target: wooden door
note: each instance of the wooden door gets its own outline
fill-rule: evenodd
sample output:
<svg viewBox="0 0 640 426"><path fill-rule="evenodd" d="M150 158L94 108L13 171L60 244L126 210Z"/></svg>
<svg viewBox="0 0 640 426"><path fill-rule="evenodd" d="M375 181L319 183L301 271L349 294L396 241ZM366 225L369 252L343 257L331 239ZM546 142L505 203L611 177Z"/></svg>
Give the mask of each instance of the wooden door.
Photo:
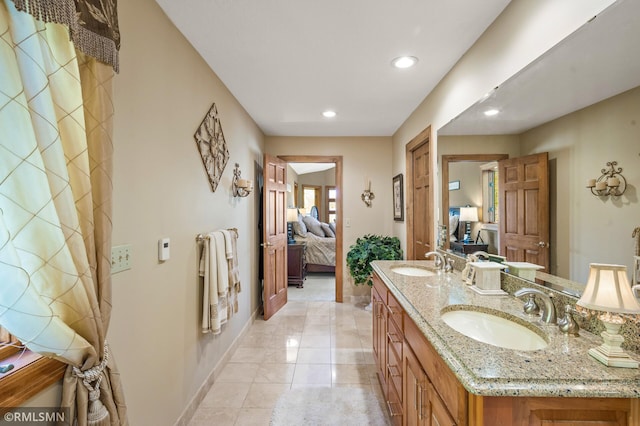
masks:
<svg viewBox="0 0 640 426"><path fill-rule="evenodd" d="M528 262L543 266L548 272L549 266L549 189L548 166L548 153L541 153L523 157L504 160L499 161L499 206L500 254L506 257L508 261L517 261Z"/></svg>
<svg viewBox="0 0 640 426"><path fill-rule="evenodd" d="M430 146L428 142L421 145L413 151L412 170L413 176L412 180L413 184L413 215L413 246L414 259L424 259L426 253L432 250L431 241L431 232L432 226L430 218L431 214L430 179Z"/></svg>
<svg viewBox="0 0 640 426"><path fill-rule="evenodd" d="M263 193L263 251L264 255L263 270L263 305L264 319L267 320L286 304L287 300L287 239L286 216L286 198L287 194L286 179L287 163L275 157L265 154L264 158L263 173L264 186Z"/></svg>

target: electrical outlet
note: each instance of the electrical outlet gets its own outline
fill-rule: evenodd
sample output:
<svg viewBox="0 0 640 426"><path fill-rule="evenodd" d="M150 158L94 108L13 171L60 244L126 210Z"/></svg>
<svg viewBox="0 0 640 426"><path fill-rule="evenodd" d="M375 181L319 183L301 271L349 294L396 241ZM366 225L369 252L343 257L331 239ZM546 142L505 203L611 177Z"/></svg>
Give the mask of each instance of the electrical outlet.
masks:
<svg viewBox="0 0 640 426"><path fill-rule="evenodd" d="M131 269L132 261L132 252L131 245L121 245L119 246L113 246L111 252L111 272L112 274L120 272L126 270Z"/></svg>

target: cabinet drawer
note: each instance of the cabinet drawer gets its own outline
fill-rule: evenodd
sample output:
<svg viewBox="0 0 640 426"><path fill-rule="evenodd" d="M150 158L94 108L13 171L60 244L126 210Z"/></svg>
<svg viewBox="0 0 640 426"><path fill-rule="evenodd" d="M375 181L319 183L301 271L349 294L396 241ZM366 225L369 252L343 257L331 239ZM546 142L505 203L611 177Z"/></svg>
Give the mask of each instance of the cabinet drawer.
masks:
<svg viewBox="0 0 640 426"><path fill-rule="evenodd" d="M387 302L389 316L395 323L398 327L401 333L405 332L404 331L403 320L403 309L392 294L388 291Z"/></svg>
<svg viewBox="0 0 640 426"><path fill-rule="evenodd" d="M403 424L403 406L400 398L394 387L390 380L386 391L387 401L386 401L392 425L397 425L399 426Z"/></svg>
<svg viewBox="0 0 640 426"><path fill-rule="evenodd" d="M373 290L377 291L380 296L384 304L388 303L387 302L387 292L388 292L387 288L378 275L374 273L372 278L373 284Z"/></svg>
<svg viewBox="0 0 640 426"><path fill-rule="evenodd" d="M394 387L397 394L400 396L402 395L403 385L403 381L402 356L396 353L396 351L391 347L388 348L387 367L387 376L389 385ZM399 399L402 401L402 398Z"/></svg>
<svg viewBox="0 0 640 426"><path fill-rule="evenodd" d="M388 347L393 349L398 356L401 361L403 353L402 349L404 337L395 324L389 317L387 320L387 341Z"/></svg>

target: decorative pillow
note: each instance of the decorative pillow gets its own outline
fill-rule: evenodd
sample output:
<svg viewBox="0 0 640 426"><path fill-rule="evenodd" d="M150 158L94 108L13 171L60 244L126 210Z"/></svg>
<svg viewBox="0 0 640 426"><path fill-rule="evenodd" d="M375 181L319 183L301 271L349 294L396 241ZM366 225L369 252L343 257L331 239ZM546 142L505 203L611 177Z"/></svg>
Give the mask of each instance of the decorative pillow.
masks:
<svg viewBox="0 0 640 426"><path fill-rule="evenodd" d="M298 220L297 221L292 223L293 230L295 234L305 237L307 233L307 228L303 220L303 216L299 214L298 216Z"/></svg>
<svg viewBox="0 0 640 426"><path fill-rule="evenodd" d="M333 231L335 237L335 235L337 235L335 224L335 222L331 222L330 224L329 222L329 226L332 231Z"/></svg>
<svg viewBox="0 0 640 426"><path fill-rule="evenodd" d="M304 216L303 221L307 228L307 230L317 236L321 237L325 237L325 234L318 220L311 216Z"/></svg>
<svg viewBox="0 0 640 426"><path fill-rule="evenodd" d="M325 223L321 223L322 230L324 231L324 235L327 237L335 238L336 236L329 224Z"/></svg>

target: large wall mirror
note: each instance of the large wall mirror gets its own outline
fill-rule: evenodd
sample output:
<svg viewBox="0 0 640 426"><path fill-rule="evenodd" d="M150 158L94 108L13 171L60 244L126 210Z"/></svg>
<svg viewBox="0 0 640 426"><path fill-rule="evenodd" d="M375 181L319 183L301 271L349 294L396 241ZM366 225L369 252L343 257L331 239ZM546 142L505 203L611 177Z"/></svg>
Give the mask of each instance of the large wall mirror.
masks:
<svg viewBox="0 0 640 426"><path fill-rule="evenodd" d="M632 236L634 229L640 226L640 209L638 189L640 185L640 57L637 53L637 43L640 38L640 1L619 0L509 80L491 91L479 101L438 131L438 153L442 168L441 225L447 225L451 194L448 184L457 180L452 171L453 159L473 160L475 155L480 164L490 160L486 154L502 154L515 158L548 152L549 210L550 238L548 244L549 274L579 283L586 283L590 263L610 263L626 265L630 276L633 269L636 242ZM586 187L589 179L598 178L610 161L617 161L627 182L625 194L617 197L595 195Z"/></svg>

